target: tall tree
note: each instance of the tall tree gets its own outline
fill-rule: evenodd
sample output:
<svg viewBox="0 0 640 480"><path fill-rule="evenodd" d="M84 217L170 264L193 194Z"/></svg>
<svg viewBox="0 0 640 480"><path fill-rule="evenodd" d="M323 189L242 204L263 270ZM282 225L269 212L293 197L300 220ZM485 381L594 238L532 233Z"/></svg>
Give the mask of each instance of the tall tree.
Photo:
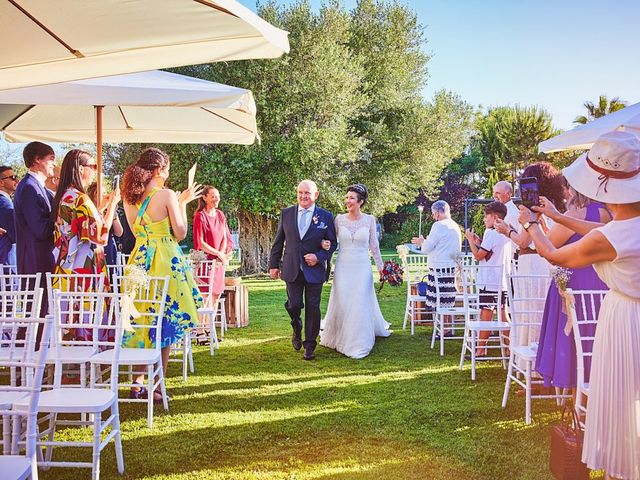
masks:
<svg viewBox="0 0 640 480"><path fill-rule="evenodd" d="M627 105L625 101L621 101L619 97L614 97L610 101L606 95L600 95L597 102L586 101L583 105L587 111L587 115L580 115L574 119L573 123L581 124L585 124L593 120L622 109Z"/></svg>
<svg viewBox="0 0 640 480"><path fill-rule="evenodd" d="M538 153L538 144L559 133L553 128L551 115L540 107L516 107L499 107L489 110L486 115L478 119L476 124L477 134L476 141L483 158L483 162L486 171L497 171L502 180L515 180L522 169L528 164L544 158L543 154Z"/></svg>
<svg viewBox="0 0 640 480"><path fill-rule="evenodd" d="M291 53L282 59L218 63L176 69L179 73L251 89L255 95L258 111L257 117L262 143L254 146L178 145L165 147L173 158L171 175L174 187L184 187L188 167L199 161L198 181L215 184L221 191L225 208L236 212L239 222L244 272L264 271L279 209L295 200L295 185L303 178L313 178L320 186L322 206L342 211L345 186L354 182L365 182L370 188L369 211L378 214L392 210L414 196L417 188L425 185L435 188L442 169L450 159L459 155L467 142L471 124L471 108L453 93L439 92L431 102L425 102L419 95L425 82L427 57L420 49L424 42L423 30L415 14L396 0L388 1L360 0L351 13L337 1L330 1L315 12L306 0L287 7L278 6L273 2L259 5L259 16L290 32ZM119 146L110 150L114 168L118 170L133 159L140 147Z"/></svg>

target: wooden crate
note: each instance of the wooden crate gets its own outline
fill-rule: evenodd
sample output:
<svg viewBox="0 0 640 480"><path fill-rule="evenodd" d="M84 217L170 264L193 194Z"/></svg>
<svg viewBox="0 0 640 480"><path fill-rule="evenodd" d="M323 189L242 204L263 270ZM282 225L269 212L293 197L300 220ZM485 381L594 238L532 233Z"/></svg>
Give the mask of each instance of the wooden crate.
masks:
<svg viewBox="0 0 640 480"><path fill-rule="evenodd" d="M248 297L248 290L246 286L242 284L238 285L226 286L224 290L225 296L225 309L228 326L231 328L238 328L248 326L249 322Z"/></svg>

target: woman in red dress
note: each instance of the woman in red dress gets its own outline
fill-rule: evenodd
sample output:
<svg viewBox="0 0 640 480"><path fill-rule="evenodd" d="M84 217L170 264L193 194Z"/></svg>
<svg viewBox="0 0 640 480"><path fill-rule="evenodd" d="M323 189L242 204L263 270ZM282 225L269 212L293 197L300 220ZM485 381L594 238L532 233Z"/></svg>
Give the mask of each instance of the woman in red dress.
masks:
<svg viewBox="0 0 640 480"><path fill-rule="evenodd" d="M219 190L211 186L205 186L196 211L194 215L193 228L194 249L204 252L209 260L217 260L216 267L210 272L213 277L210 281L211 288L210 305L215 306L217 301L224 289L225 266L229 255L233 249L233 242L224 213L218 207L220 200Z"/></svg>

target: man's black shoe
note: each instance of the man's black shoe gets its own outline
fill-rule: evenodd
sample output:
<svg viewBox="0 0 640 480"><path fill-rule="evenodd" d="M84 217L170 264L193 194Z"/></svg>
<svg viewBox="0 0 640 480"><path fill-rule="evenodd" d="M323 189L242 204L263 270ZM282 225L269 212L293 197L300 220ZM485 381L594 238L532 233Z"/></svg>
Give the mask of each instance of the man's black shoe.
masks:
<svg viewBox="0 0 640 480"><path fill-rule="evenodd" d="M294 333L292 336L292 345L295 350L298 351L302 348L303 345L302 340L299 334Z"/></svg>
<svg viewBox="0 0 640 480"><path fill-rule="evenodd" d="M303 356L304 360L311 360L315 359L315 354L313 349L305 349L304 355Z"/></svg>

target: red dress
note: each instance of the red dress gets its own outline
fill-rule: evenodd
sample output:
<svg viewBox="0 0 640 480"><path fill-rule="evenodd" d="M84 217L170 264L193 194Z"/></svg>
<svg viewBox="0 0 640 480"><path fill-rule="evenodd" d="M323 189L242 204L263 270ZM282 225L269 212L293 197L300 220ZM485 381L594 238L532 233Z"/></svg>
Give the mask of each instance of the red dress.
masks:
<svg viewBox="0 0 640 480"><path fill-rule="evenodd" d="M193 223L193 229L194 249L201 250L201 239L210 246L215 249L227 252L233 249L233 242L224 213L220 210L216 209L213 215L208 215L203 209L195 213ZM213 294L221 294L224 289L225 264L222 264L213 270ZM217 259L214 255L207 254L207 259Z"/></svg>

